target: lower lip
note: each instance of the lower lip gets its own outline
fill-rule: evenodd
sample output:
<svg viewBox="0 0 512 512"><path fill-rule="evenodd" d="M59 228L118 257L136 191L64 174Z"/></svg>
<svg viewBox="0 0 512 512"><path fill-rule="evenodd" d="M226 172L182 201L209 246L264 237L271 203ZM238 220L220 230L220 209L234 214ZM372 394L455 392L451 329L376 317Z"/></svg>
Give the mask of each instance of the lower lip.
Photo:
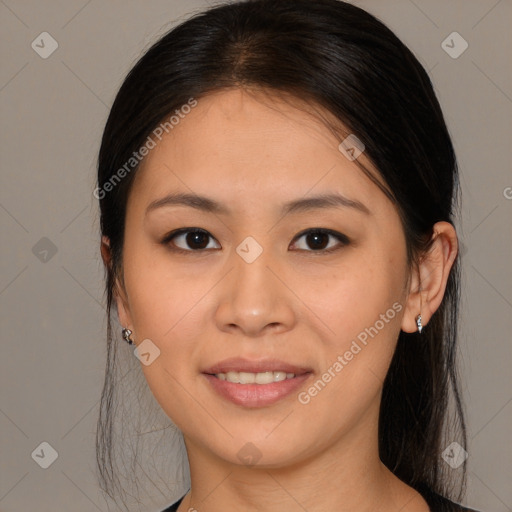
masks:
<svg viewBox="0 0 512 512"><path fill-rule="evenodd" d="M306 373L293 378L267 384L244 384L232 383L225 380L221 380L213 375L207 374L203 374L217 393L231 402L245 407L254 408L271 405L288 396L295 391L310 377L311 373Z"/></svg>

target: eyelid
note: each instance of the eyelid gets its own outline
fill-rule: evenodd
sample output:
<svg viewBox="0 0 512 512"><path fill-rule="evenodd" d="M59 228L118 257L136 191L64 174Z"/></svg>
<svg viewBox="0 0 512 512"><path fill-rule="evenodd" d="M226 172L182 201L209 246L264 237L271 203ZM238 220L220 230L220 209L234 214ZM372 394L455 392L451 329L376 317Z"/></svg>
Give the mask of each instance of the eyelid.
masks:
<svg viewBox="0 0 512 512"><path fill-rule="evenodd" d="M304 236L313 233L319 233L330 236L337 239L339 243L335 246L328 249L314 250L307 250L301 249L300 252L311 253L317 255L328 254L338 250L342 247L349 245L351 241L347 236L342 233L326 228L307 228L295 236L292 242L292 244Z"/></svg>
<svg viewBox="0 0 512 512"><path fill-rule="evenodd" d="M172 239L176 238L178 236L191 232L198 232L206 235L210 238L216 241L215 237L205 229L194 227L187 227L185 228L181 228L174 230L169 233L165 235L161 243L164 245L169 245ZM187 249L183 249L179 247L172 247L173 251L185 253L202 253L206 252L206 249L197 250Z"/></svg>
<svg viewBox="0 0 512 512"><path fill-rule="evenodd" d="M339 249L339 248L350 244L351 240L344 234L327 228L307 228L300 232L293 238L292 243L293 244L302 237L311 233L319 233L331 236L339 241L338 245L329 249L311 250L299 249L300 252L323 254L329 253ZM187 227L174 230L165 235L161 243L164 245L168 245L172 239L180 235L192 232L198 232L206 235L212 239L218 242L213 235L206 230L201 228L191 227ZM196 250L190 249L183 249L179 247L173 247L172 250L177 252L186 253L203 253L211 249L200 249Z"/></svg>
<svg viewBox="0 0 512 512"><path fill-rule="evenodd" d="M300 238L305 235L312 233L320 233L332 236L337 239L341 242L347 245L350 243L350 239L347 236L340 232L326 228L307 228L296 235L295 240ZM310 252L315 252L314 250ZM321 251L316 251L319 252Z"/></svg>

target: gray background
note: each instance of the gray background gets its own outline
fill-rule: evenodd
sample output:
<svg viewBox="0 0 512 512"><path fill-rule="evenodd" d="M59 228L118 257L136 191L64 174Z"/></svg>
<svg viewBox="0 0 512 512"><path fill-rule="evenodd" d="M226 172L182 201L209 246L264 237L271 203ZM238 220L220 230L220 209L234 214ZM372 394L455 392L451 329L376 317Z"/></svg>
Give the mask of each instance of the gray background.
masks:
<svg viewBox="0 0 512 512"><path fill-rule="evenodd" d="M145 48L177 21L208 3L204 1L161 0L143 1L55 0L0 0L2 39L0 75L2 181L0 207L2 242L2 274L0 282L3 339L0 362L1 409L0 508L2 512L37 510L41 512L108 510L96 483L94 472L94 435L105 360L105 317L96 204L93 195L96 156L104 123L121 80ZM461 171L463 215L458 229L464 253L461 331L462 374L469 429L469 492L466 503L481 510L499 512L512 509L510 430L511 425L510 320L512 311L511 234L512 180L510 161L512 97L510 68L512 3L508 0L369 0L353 2L380 17L415 53L432 76L457 152ZM157 510L180 496L185 484L177 484L174 497L151 488L142 510ZM45 440L58 452L58 457L48 469L42 469L30 455ZM58 49L45 60L30 45L44 30L58 42ZM440 45L455 30L470 44L463 54L453 59ZM461 42L448 43L458 50Z"/></svg>

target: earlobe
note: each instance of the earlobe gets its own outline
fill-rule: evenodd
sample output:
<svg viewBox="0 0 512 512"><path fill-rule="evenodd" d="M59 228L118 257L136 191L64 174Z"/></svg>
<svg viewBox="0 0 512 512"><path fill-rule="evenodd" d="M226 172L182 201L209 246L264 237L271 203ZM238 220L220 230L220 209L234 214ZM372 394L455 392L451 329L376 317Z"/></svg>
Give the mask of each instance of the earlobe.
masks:
<svg viewBox="0 0 512 512"><path fill-rule="evenodd" d="M131 317L128 306L124 291L119 290L118 282L116 282L115 298L119 320L120 324L124 327L131 328L133 331Z"/></svg>
<svg viewBox="0 0 512 512"><path fill-rule="evenodd" d="M439 307L443 299L449 274L455 260L458 249L457 235L452 224L442 221L434 225L431 247L422 257L420 263L411 276L409 286L409 292L406 302L406 306L401 328L405 332L412 333L418 331L420 324L425 330L432 316ZM421 325L417 320L421 314Z"/></svg>
<svg viewBox="0 0 512 512"><path fill-rule="evenodd" d="M401 330L408 333L412 333L418 331L417 317L421 315L422 328L426 325L427 321L424 304L428 302L425 292L422 288L422 283L424 286L424 282L420 275L424 273L422 262L411 273L408 289L408 295L405 303L404 314L402 321Z"/></svg>
<svg viewBox="0 0 512 512"><path fill-rule="evenodd" d="M121 279L117 276L115 280L114 289L114 295L116 303L119 321L121 325L125 328L130 328L133 332L133 327L129 304L125 286Z"/></svg>
<svg viewBox="0 0 512 512"><path fill-rule="evenodd" d="M101 239L101 243L100 250L102 258L104 265L108 268L110 268L111 260L110 245L110 241L108 237L106 236L102 236Z"/></svg>
<svg viewBox="0 0 512 512"><path fill-rule="evenodd" d="M119 320L122 326L127 327L132 325L126 293L123 285L117 277L114 282L114 287L113 294L118 314ZM101 253L103 261L109 272L113 272L112 266L110 245L110 241L108 237L102 235L101 244Z"/></svg>
<svg viewBox="0 0 512 512"><path fill-rule="evenodd" d="M115 297L117 308L119 321L122 327L121 334L122 337L128 344L133 345L134 341L132 336L133 332L133 328L130 315L124 298L117 293L116 293Z"/></svg>

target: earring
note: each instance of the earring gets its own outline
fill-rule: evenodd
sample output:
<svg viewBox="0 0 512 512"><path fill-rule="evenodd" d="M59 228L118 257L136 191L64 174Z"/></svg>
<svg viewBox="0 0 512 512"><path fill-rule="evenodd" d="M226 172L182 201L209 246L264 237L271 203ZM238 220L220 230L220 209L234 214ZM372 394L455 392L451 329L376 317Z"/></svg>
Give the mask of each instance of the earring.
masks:
<svg viewBox="0 0 512 512"><path fill-rule="evenodd" d="M128 344L132 345L133 343L133 341L130 336L131 336L132 332L130 329L126 328L122 328L122 336L123 338Z"/></svg>
<svg viewBox="0 0 512 512"><path fill-rule="evenodd" d="M417 328L418 326L418 331L421 335L422 327L422 318L420 313L416 318Z"/></svg>

